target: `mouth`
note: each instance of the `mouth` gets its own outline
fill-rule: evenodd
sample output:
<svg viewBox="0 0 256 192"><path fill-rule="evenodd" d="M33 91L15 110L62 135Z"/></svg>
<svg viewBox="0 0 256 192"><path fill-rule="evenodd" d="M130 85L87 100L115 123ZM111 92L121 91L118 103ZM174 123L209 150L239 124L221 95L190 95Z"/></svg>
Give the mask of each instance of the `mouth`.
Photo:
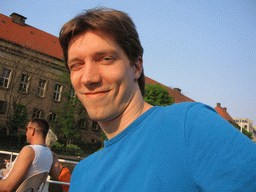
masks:
<svg viewBox="0 0 256 192"><path fill-rule="evenodd" d="M105 96L108 92L109 94L110 90L106 90L102 91L88 92L84 93L85 96L89 99L95 99Z"/></svg>

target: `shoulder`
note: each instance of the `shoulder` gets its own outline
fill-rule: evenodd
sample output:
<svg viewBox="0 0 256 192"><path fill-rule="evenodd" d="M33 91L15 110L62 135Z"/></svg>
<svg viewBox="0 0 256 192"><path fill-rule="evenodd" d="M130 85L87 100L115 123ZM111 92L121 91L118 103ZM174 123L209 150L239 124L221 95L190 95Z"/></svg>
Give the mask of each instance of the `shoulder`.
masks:
<svg viewBox="0 0 256 192"><path fill-rule="evenodd" d="M30 145L26 145L28 146L23 147L21 151L20 150L20 154L31 154L29 155L34 154L35 154L35 152L32 146Z"/></svg>
<svg viewBox="0 0 256 192"><path fill-rule="evenodd" d="M182 103L176 103L172 105L164 107L163 106L164 110L171 111L175 111L175 112L179 111L183 113L186 113L191 110L209 110L215 112L217 111L213 108L205 104L198 102L184 102Z"/></svg>
<svg viewBox="0 0 256 192"><path fill-rule="evenodd" d="M191 118L198 116L195 114L202 113L213 113L217 114L216 110L209 106L198 102L186 102L182 103L178 103L168 106L157 106L155 111L151 114L155 117L159 117L159 118L168 120L185 121L187 117L193 117Z"/></svg>
<svg viewBox="0 0 256 192"><path fill-rule="evenodd" d="M58 161L58 157L57 154L52 151L51 151L53 159L53 164L57 162Z"/></svg>
<svg viewBox="0 0 256 192"><path fill-rule="evenodd" d="M17 159L23 159L24 162L24 160L29 161L33 161L35 157L35 152L33 148L32 147L28 145L28 146L23 147L18 156Z"/></svg>
<svg viewBox="0 0 256 192"><path fill-rule="evenodd" d="M52 151L51 150L53 157L53 158L58 159L58 158L57 154Z"/></svg>

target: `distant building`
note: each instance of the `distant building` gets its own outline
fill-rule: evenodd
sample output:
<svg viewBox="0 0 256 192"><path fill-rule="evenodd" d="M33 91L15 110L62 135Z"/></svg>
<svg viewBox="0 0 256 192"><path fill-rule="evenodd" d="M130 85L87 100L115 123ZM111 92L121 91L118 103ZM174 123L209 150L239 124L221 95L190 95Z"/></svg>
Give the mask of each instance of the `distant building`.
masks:
<svg viewBox="0 0 256 192"><path fill-rule="evenodd" d="M189 102L195 102L195 101L189 98L181 93L181 89L177 88L172 89L152 79L148 77L145 78L145 83L148 84L152 83L154 85L159 84L168 90L169 94L169 96L174 96L174 103Z"/></svg>
<svg viewBox="0 0 256 192"><path fill-rule="evenodd" d="M256 141L256 126L253 126L253 121L247 118L234 118L234 120L242 129L246 129L248 132L252 133L255 141Z"/></svg>
<svg viewBox="0 0 256 192"><path fill-rule="evenodd" d="M227 109L226 107L222 108L220 103L217 103L217 107L216 105L215 109L218 113L219 115L225 119L230 122L234 122L234 121L230 115L228 114Z"/></svg>
<svg viewBox="0 0 256 192"><path fill-rule="evenodd" d="M215 109L218 113L221 116L228 121L232 123L235 123L244 129L245 129L249 132L253 134L253 139L254 137L253 141L256 142L256 125L254 128L253 126L253 122L250 120L246 118L233 118L228 114L227 109L228 108L222 108L220 103L217 103L217 107L216 105Z"/></svg>

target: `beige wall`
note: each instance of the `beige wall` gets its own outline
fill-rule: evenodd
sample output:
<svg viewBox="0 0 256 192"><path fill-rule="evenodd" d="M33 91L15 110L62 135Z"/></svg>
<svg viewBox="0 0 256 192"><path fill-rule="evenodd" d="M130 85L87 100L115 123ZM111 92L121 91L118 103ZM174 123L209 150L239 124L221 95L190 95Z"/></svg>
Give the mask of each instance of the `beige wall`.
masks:
<svg viewBox="0 0 256 192"><path fill-rule="evenodd" d="M236 123L241 127L244 129L245 129L249 132L253 134L254 139L253 139L256 143L256 130L254 125L253 127L253 121L247 118L233 118Z"/></svg>

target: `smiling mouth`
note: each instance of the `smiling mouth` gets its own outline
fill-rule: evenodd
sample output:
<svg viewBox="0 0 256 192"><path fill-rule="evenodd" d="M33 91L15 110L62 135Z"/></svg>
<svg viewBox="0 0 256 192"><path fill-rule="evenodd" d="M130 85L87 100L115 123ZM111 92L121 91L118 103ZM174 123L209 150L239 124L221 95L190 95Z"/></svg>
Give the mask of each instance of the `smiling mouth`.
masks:
<svg viewBox="0 0 256 192"><path fill-rule="evenodd" d="M110 91L108 90L109 91L104 91L90 92L84 93L84 95L88 98L97 98L105 95Z"/></svg>

